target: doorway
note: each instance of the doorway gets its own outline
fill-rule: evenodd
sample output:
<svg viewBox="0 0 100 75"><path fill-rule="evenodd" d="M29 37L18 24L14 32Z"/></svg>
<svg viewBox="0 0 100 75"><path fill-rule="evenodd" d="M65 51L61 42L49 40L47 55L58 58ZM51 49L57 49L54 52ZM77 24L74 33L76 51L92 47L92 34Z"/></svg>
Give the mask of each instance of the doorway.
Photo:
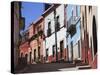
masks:
<svg viewBox="0 0 100 75"><path fill-rule="evenodd" d="M63 54L64 46L63 39L60 43L60 57L62 60Z"/></svg>
<svg viewBox="0 0 100 75"><path fill-rule="evenodd" d="M92 25L93 37L93 42L94 52L94 56L97 52L97 34L96 21L95 16L93 16L93 20L92 23L93 21Z"/></svg>
<svg viewBox="0 0 100 75"><path fill-rule="evenodd" d="M34 49L34 61L36 61L36 49Z"/></svg>
<svg viewBox="0 0 100 75"><path fill-rule="evenodd" d="M71 61L73 61L73 41L71 41Z"/></svg>

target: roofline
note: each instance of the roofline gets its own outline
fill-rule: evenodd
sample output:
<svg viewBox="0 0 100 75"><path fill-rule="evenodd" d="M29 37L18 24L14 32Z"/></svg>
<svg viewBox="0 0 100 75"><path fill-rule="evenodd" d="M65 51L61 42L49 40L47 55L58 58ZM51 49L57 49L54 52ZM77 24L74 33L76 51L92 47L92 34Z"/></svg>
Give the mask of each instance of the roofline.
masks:
<svg viewBox="0 0 100 75"><path fill-rule="evenodd" d="M52 5L45 11L44 12L42 15L43 15L49 11L50 9L54 7L54 5Z"/></svg>
<svg viewBox="0 0 100 75"><path fill-rule="evenodd" d="M52 11L60 5L61 4L54 4L52 5L45 11L44 12L41 16L29 25L27 30L28 30L30 26L34 25L40 22L47 13L51 13L48 11ZM26 31L26 30L25 29L25 31Z"/></svg>
<svg viewBox="0 0 100 75"><path fill-rule="evenodd" d="M42 15L44 18L46 14L51 12L50 11L52 12L55 8L56 8L61 4L54 4L51 6L45 11L44 12Z"/></svg>
<svg viewBox="0 0 100 75"><path fill-rule="evenodd" d="M27 30L29 30L30 27L33 26L38 23L43 19L43 16L40 16L40 17L29 25ZM25 29L25 31L26 31L26 30Z"/></svg>
<svg viewBox="0 0 100 75"><path fill-rule="evenodd" d="M43 19L43 16L40 16L39 18L35 20L33 24L37 24L39 22Z"/></svg>

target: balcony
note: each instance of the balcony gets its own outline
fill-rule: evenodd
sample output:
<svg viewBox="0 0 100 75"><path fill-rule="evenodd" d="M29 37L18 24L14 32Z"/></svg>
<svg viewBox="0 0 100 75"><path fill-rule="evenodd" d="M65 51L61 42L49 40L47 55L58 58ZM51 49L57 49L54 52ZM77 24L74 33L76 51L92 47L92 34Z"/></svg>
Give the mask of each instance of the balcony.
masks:
<svg viewBox="0 0 100 75"><path fill-rule="evenodd" d="M30 41L34 40L40 36L43 35L43 30L39 30L41 31L37 31L39 32L35 34L30 38Z"/></svg>
<svg viewBox="0 0 100 75"><path fill-rule="evenodd" d="M38 31L38 34L39 36L43 34L43 30L39 30L41 31Z"/></svg>
<svg viewBox="0 0 100 75"><path fill-rule="evenodd" d="M67 22L67 31L72 37L76 32L76 26L79 21L80 21L80 17L78 16L71 16L69 20Z"/></svg>

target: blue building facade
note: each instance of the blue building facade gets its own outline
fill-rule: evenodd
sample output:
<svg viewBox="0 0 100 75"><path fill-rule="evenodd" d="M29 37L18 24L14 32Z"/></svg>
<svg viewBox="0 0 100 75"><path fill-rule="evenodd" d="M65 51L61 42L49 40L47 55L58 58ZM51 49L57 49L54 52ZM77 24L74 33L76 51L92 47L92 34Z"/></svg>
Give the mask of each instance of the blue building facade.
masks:
<svg viewBox="0 0 100 75"><path fill-rule="evenodd" d="M67 37L66 35L67 40L67 44L68 56L68 61L72 61L75 60L80 59L80 53L81 55L80 48L80 6L76 5L67 5L66 8L66 15L67 29Z"/></svg>

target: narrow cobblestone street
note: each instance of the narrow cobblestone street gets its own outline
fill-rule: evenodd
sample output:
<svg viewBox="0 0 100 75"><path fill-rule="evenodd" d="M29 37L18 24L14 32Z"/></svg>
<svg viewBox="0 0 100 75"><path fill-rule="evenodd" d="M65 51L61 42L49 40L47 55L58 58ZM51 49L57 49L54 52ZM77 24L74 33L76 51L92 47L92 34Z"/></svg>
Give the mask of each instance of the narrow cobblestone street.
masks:
<svg viewBox="0 0 100 75"><path fill-rule="evenodd" d="M97 24L96 13L97 9L96 7L88 6L66 5L68 4L58 4L40 3L41 4L26 2L12 2L12 11L13 15L14 23L12 22L12 26L14 24L14 47L14 51L12 48L12 55L14 55L10 57L14 57L12 63L14 67L11 67L14 69L14 73L25 73L44 72L63 71L77 70L82 69L92 69L90 68L96 69L97 67ZM30 23L27 24L28 15L30 15L31 19ZM32 10L26 10L26 8L32 8ZM40 9L35 8L39 6L41 5ZM20 17L15 17L16 13ZM35 14L33 16L33 9ZM38 17L34 17L36 16L37 13L38 15ZM23 7L25 9L20 9ZM24 16L20 14L25 14ZM86 11L89 12L89 13L86 13ZM92 15L90 14L91 11ZM27 14L25 13L26 11L27 13ZM32 5L31 7L29 6ZM18 26L18 29L15 28L17 28ZM12 72L13 74L13 69ZM20 33L20 37L19 35Z"/></svg>
<svg viewBox="0 0 100 75"><path fill-rule="evenodd" d="M73 64L66 63L68 64L64 63L51 63L49 64L34 64L28 65L22 69L21 70L17 70L16 73L26 73L39 72L47 72L60 71L74 70L77 70L79 68L75 68L77 67Z"/></svg>

